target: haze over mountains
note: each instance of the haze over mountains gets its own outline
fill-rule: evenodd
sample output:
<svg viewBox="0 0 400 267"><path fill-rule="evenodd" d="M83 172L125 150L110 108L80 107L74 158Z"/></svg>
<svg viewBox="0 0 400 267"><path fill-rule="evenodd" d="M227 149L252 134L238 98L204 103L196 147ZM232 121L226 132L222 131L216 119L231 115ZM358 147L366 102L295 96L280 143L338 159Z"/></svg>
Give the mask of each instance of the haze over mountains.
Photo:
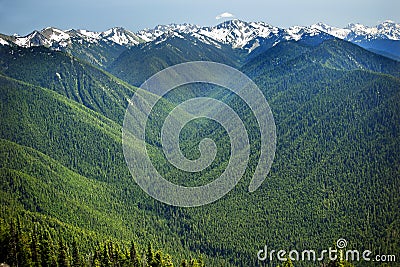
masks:
<svg viewBox="0 0 400 267"><path fill-rule="evenodd" d="M263 23L249 23L233 19L213 27L171 24L133 33L122 28L114 28L104 32L47 28L24 37L0 35L0 58L0 204L0 252L0 260L20 266L28 266L27 258L40 267L46 258L34 258L35 252L45 253L45 247L36 250L35 237L55 251L54 261L65 259L79 266L135 266L133 262L124 265L130 258L128 247L132 240L136 243L141 262L147 266L171 266L165 253L172 255L174 266L200 266L187 262L181 263L181 259L202 258L207 266L276 266L283 263L276 260L264 262L257 261L257 252L265 246L277 250L329 249L339 238L346 238L351 249L370 250L375 254L400 254L400 168L400 99L399 24L387 21L375 27L352 24L343 30L319 23L311 26L282 29ZM158 71L174 64L197 60L205 60L223 63L241 70L257 84L271 107L277 128L277 147L275 160L265 182L256 192L248 193L247 188L258 159L259 133L256 120L243 100L220 87L196 86L177 88L158 103L152 115L146 140L155 167L168 179L179 184L197 185L207 183L223 172L229 160L229 140L224 129L215 122L207 120L194 121L181 130L180 143L183 153L191 159L199 156L198 144L205 137L215 141L218 153L212 165L199 173L182 172L167 161L160 146L160 133L163 120L174 107L185 100L201 96L213 97L226 103L240 116L249 134L251 157L244 176L235 189L221 199L209 205L188 209L164 205L145 194L132 179L122 153L121 130L128 101L142 82ZM26 260L16 256L12 246L18 237L11 223L18 218L21 247L27 252ZM147 248L149 242L165 254L158 254L160 261L156 264ZM315 262L296 261L293 266L314 266ZM72 252L77 245L82 261L78 261ZM351 262L359 266L379 266L374 263ZM71 248L64 251L65 244Z"/></svg>

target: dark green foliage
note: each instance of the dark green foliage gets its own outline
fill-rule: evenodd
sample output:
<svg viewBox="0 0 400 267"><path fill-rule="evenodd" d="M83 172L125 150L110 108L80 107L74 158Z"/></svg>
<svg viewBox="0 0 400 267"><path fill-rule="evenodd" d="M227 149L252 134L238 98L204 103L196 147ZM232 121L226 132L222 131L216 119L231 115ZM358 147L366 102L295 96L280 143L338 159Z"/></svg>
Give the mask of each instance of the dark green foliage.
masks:
<svg viewBox="0 0 400 267"><path fill-rule="evenodd" d="M41 244L40 249L41 254L42 266L54 266L56 263L57 255L56 257L55 245L53 242L52 238L49 231L45 228L42 232L40 244Z"/></svg>
<svg viewBox="0 0 400 267"><path fill-rule="evenodd" d="M114 266L127 267L142 266L141 262L147 262L146 266L159 267L172 267L173 263L170 255L166 254L159 250L155 252L150 244L146 253L142 258L137 254L131 258L125 245L118 242L109 241L105 242L100 245L91 247L85 254L80 253L76 239L80 239L83 237L75 236L73 242L68 242L63 239L64 232L61 229L52 239L50 232L57 231L53 228L39 226L34 222L27 222L27 225L23 225L18 221L12 220L9 224L7 221L1 220L0 242L1 246L0 262L8 263L11 266L59 266ZM33 239L33 233L37 231L43 233ZM148 254L153 256L150 265L148 262L149 258ZM197 263L197 259L193 259L189 262ZM40 263L34 259L42 259L44 260ZM32 253L35 249L36 256ZM43 244L39 247L37 243ZM188 265L191 266L201 266L199 265ZM70 252L72 248L72 256Z"/></svg>
<svg viewBox="0 0 400 267"><path fill-rule="evenodd" d="M219 88L180 90L168 96L170 101L160 103L149 126L148 149L157 168L173 181L191 184L208 182L223 171L229 158L229 141L223 128L207 120L195 120L181 131L182 151L190 158L199 157L197 145L202 138L209 137L216 141L219 155L211 168L192 176L171 167L160 150L158 136L163 117L180 101L199 95L216 97L231 105L243 119L250 136L252 153L247 172L234 190L213 204L193 209L178 208L164 205L147 196L133 181L126 166L121 147L121 125L128 97L136 90L112 76L70 56L44 49L0 48L1 71L5 76L0 76L0 169L1 189L0 260L13 265L54 266L58 265L87 266L204 266L258 266L256 252L266 244L271 248L323 249L339 238L347 238L352 248L399 255L400 201L398 191L400 179L400 94L399 63L373 54L340 40L332 40L315 47L292 43L282 43L248 62L241 69L259 85L271 106L277 126L278 147L272 169L265 182L256 192L248 193L247 188L257 161L258 134L256 122L243 102ZM140 73L148 75L170 64L193 59L191 50L177 53L175 46L183 50L184 44L171 44L169 51L170 61L149 59L148 66L141 66ZM137 51L131 50L131 56L140 59ZM136 63L124 66L132 69L140 63ZM229 65L238 57L230 55ZM294 266L305 266L300 262L294 262ZM120 69L126 63L120 58Z"/></svg>
<svg viewBox="0 0 400 267"><path fill-rule="evenodd" d="M0 73L3 73L10 77L35 85L50 89L107 117L118 123L122 123L127 101L134 94L134 88L101 70L94 67L69 55L63 53L50 50L43 47L36 47L28 49L17 47L0 46Z"/></svg>
<svg viewBox="0 0 400 267"><path fill-rule="evenodd" d="M42 256L41 253L39 239L40 238L38 230L39 226L38 224L34 224L34 228L31 235L31 242L30 247L32 258L32 262L33 266L37 267L42 266L41 257Z"/></svg>
<svg viewBox="0 0 400 267"><path fill-rule="evenodd" d="M121 54L107 69L111 73L135 86L139 86L147 79L159 71L169 66L185 62L196 61L211 61L218 62L233 66L238 66L242 55L241 51L235 50L228 45L221 44L220 47L198 41L195 37L184 34L185 39L177 37L170 38L163 42L158 42L144 43L138 46L133 47ZM161 36L160 39L166 38Z"/></svg>
<svg viewBox="0 0 400 267"><path fill-rule="evenodd" d="M129 260L132 267L139 267L141 265L140 262L140 255L139 255L135 244L132 240L129 254Z"/></svg>
<svg viewBox="0 0 400 267"><path fill-rule="evenodd" d="M61 239L59 240L58 249L58 266L61 267L68 267L70 266L69 259L69 254L67 250L67 248L63 240Z"/></svg>
<svg viewBox="0 0 400 267"><path fill-rule="evenodd" d="M151 243L149 243L147 247L146 254L145 253L146 257L146 262L147 266L153 266L155 263L155 261L153 249Z"/></svg>
<svg viewBox="0 0 400 267"><path fill-rule="evenodd" d="M339 260L330 261L327 265L327 267L354 267L354 265L344 260L341 260L337 259Z"/></svg>
<svg viewBox="0 0 400 267"><path fill-rule="evenodd" d="M283 263L282 266L283 267L294 267L293 262L289 259Z"/></svg>
<svg viewBox="0 0 400 267"><path fill-rule="evenodd" d="M60 50L67 52L77 58L90 63L95 66L102 68L106 68L124 52L127 48L112 42L101 40L95 45L94 45L89 42L85 41L79 42L73 41L69 46L65 47L60 47ZM73 33L70 30L69 34Z"/></svg>
<svg viewBox="0 0 400 267"><path fill-rule="evenodd" d="M82 265L82 259L80 254L78 245L76 241L77 240L73 240L72 245L72 266L77 267Z"/></svg>

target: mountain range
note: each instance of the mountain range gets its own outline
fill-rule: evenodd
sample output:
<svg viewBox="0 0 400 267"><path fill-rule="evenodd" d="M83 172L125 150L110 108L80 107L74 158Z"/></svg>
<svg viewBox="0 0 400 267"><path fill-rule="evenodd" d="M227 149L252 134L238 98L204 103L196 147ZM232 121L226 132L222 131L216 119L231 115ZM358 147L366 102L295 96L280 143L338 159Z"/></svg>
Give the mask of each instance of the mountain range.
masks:
<svg viewBox="0 0 400 267"><path fill-rule="evenodd" d="M134 33L122 28L114 28L104 32L47 28L24 37L0 35L0 58L0 261L15 266L140 266L134 258L140 258L141 266L205 266L249 266L275 266L285 264L275 259L260 262L256 253L266 245L272 250L319 250L335 246L337 239L347 239L349 249L370 250L375 255L400 255L400 168L400 64L396 48L399 44L399 24L388 21L371 28L356 24L340 29L321 24L283 29L266 24L231 20L212 27L201 27L189 24L170 24ZM266 180L257 191L249 193L247 189L259 157L260 133L256 119L246 103L236 95L216 86L195 84L176 88L155 106L146 129L147 150L155 167L167 179L178 184L194 186L206 183L222 173L229 162L230 152L229 138L224 128L210 120L193 120L182 129L179 139L182 153L190 159L200 156L198 147L201 140L208 138L214 140L217 148L215 162L199 173L184 172L170 163L162 152L160 132L164 119L180 102L196 97L213 97L229 105L240 117L248 132L251 153L246 171L234 190L212 204L194 208L175 207L158 202L143 192L130 175L122 150L122 127L128 101L137 90L139 85L157 71L176 64L200 60L219 62L235 67L255 82L267 99L275 119L277 135L277 148L274 162ZM326 262L322 266L382 266L375 262ZM294 266L316 266L314 261L295 261Z"/></svg>
<svg viewBox="0 0 400 267"><path fill-rule="evenodd" d="M85 30L62 30L50 27L44 29L40 31L36 30L24 37L16 35L10 36L0 35L0 44L16 45L21 47L44 46L57 50L70 52L75 55L79 55L78 47L84 45L88 47L93 46L97 47L88 50L95 50L91 52L86 51L85 59L92 58L92 63L102 66L107 64L110 60L101 56L105 48L113 50L112 57L114 58L126 48L132 47L147 42L161 42L172 35L177 36L184 34L192 36L202 42L216 46L223 44L229 45L233 48L245 50L249 55L253 52L259 53L266 50L280 42L289 40L319 43L323 41L334 37L354 43L369 50L400 61L400 24L388 20L374 27L370 27L359 24L350 24L344 28L339 28L320 23L309 26L295 26L285 29L273 26L263 22L247 22L235 19L212 27L202 27L190 24L179 24L159 25L152 29L144 29L135 33L120 27L116 27L103 32L96 32Z"/></svg>

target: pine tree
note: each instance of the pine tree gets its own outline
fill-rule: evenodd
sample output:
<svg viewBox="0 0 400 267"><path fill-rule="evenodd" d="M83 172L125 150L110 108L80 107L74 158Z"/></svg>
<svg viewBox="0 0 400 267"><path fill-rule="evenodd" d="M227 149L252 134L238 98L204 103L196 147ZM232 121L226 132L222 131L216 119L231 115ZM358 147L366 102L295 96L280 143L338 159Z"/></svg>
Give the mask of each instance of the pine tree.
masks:
<svg viewBox="0 0 400 267"><path fill-rule="evenodd" d="M73 240L72 245L72 266L77 267L81 266L82 264L82 262L80 256L79 251L76 240Z"/></svg>
<svg viewBox="0 0 400 267"><path fill-rule="evenodd" d="M350 263L349 262L342 259L337 259L333 261L330 261L327 266L328 267L354 267L354 265Z"/></svg>
<svg viewBox="0 0 400 267"><path fill-rule="evenodd" d="M122 251L120 246L119 243L115 243L113 247L112 253L113 257L113 266L125 266L127 265L129 261L127 258L127 253L125 253Z"/></svg>
<svg viewBox="0 0 400 267"><path fill-rule="evenodd" d="M65 243L61 238L59 241L58 262L58 267L70 267L70 264L68 254L68 249Z"/></svg>
<svg viewBox="0 0 400 267"><path fill-rule="evenodd" d="M157 251L154 258L154 261L151 266L154 267L160 267L164 266L163 257L162 252L161 251Z"/></svg>
<svg viewBox="0 0 400 267"><path fill-rule="evenodd" d="M172 257L168 254L167 254L164 259L164 266L167 267L171 267L175 266L173 264Z"/></svg>
<svg viewBox="0 0 400 267"><path fill-rule="evenodd" d="M139 267L140 265L140 258L137 252L136 247L134 242L132 240L129 253L129 257L131 266L135 267Z"/></svg>
<svg viewBox="0 0 400 267"><path fill-rule="evenodd" d="M204 261L202 255L200 255L199 258L199 266L201 267L205 267Z"/></svg>
<svg viewBox="0 0 400 267"><path fill-rule="evenodd" d="M21 223L20 218L18 218L17 223L17 227L16 234L15 239L16 237L16 250L17 262L17 266L30 266L32 265L31 258L31 253L29 245L29 239L27 235L23 232Z"/></svg>
<svg viewBox="0 0 400 267"><path fill-rule="evenodd" d="M111 262L110 257L108 251L107 244L104 244L104 246L101 258L100 265L104 267L108 267L111 266Z"/></svg>
<svg viewBox="0 0 400 267"><path fill-rule="evenodd" d="M188 267L188 264L186 260L184 259L183 259L180 264L180 267Z"/></svg>
<svg viewBox="0 0 400 267"><path fill-rule="evenodd" d="M196 259L191 259L189 263L189 266L192 267L200 267L200 266Z"/></svg>
<svg viewBox="0 0 400 267"><path fill-rule="evenodd" d="M33 266L38 267L42 266L41 261L41 254L39 245L37 229L38 225L36 224L35 223L34 228L31 238L31 246L30 244L32 255L32 262Z"/></svg>
<svg viewBox="0 0 400 267"><path fill-rule="evenodd" d="M149 242L146 253L146 266L153 266L154 258L154 254L152 246L150 242Z"/></svg>
<svg viewBox="0 0 400 267"><path fill-rule="evenodd" d="M9 244L8 249L7 257L7 262L12 266L18 266L17 249L17 245L18 239L16 223L13 219L10 224Z"/></svg>
<svg viewBox="0 0 400 267"><path fill-rule="evenodd" d="M11 241L10 234L10 230L9 226L4 220L0 219L0 262L8 262L7 257L9 252L10 244L10 239Z"/></svg>
<svg viewBox="0 0 400 267"><path fill-rule="evenodd" d="M100 253L101 249L99 246L98 249L96 249L91 260L93 261L91 262L92 266L99 267L101 266L101 258Z"/></svg>
<svg viewBox="0 0 400 267"><path fill-rule="evenodd" d="M41 234L39 246L41 254L41 263L43 267L47 267L56 266L56 258L55 251L52 239L50 234L48 230L46 229L44 230L43 230Z"/></svg>

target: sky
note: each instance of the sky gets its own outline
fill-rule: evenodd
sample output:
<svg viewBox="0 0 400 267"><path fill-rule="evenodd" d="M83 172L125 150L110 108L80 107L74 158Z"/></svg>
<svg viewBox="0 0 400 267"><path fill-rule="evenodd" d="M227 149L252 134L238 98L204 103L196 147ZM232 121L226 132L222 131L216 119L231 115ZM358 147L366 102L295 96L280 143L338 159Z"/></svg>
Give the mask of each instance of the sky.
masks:
<svg viewBox="0 0 400 267"><path fill-rule="evenodd" d="M262 0L134 0L0 0L0 33L11 35L15 33L24 36L35 30L39 30L51 26L64 30L71 29L85 29L95 31L104 31L113 27L120 26L135 32L145 28L153 28L159 24L182 23L189 23L204 26L212 26L229 19L235 18L247 21L262 21L272 25L284 28L297 25L305 26L319 22L323 22L332 26L343 27L350 23L359 23L370 26L374 26L388 19L400 23L400 0L280 0L276 1Z"/></svg>

